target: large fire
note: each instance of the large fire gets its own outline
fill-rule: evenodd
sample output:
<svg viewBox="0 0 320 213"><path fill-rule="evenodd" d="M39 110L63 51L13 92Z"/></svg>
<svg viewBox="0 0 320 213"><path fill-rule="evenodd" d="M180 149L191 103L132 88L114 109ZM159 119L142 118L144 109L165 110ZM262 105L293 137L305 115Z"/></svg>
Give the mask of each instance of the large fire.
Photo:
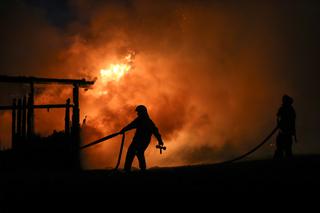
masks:
<svg viewBox="0 0 320 213"><path fill-rule="evenodd" d="M100 70L100 74L101 80L105 83L109 82L110 81L118 81L130 70L131 66L126 64L111 64L108 69L102 69Z"/></svg>
<svg viewBox="0 0 320 213"><path fill-rule="evenodd" d="M151 117L157 125L168 148L161 156L155 148L151 146L146 153L149 166L181 165L220 160L238 153L251 146L259 135L266 134L265 130L274 126L274 111L278 105L278 97L284 92L292 93L297 92L293 86L300 79L295 79L298 75L285 79L288 58L286 52L288 43L283 43L283 27L288 19L273 23L289 11L279 10L270 3L263 5L255 4L245 8L246 15L235 9L233 4L198 1L159 1L156 6L153 1L133 1L129 4L112 4L108 1L102 1L95 5L90 1L72 1L69 9L77 15L71 19L65 19L65 23L54 24L46 15L45 11L27 4L7 5L16 10L6 10L2 19L3 24L1 49L5 57L0 57L3 74L60 78L84 78L96 81L89 90L80 92L81 120L86 117L87 133L84 144L119 130L135 118L134 107L139 104L147 105ZM119 137L115 141L91 148L84 152L86 168L103 168L107 165L113 166L119 146ZM36 110L36 130L40 135L49 136L54 129L63 130L64 110ZM68 88L56 88L50 85L36 88L36 104L64 103L66 98L72 97L72 90ZM1 85L1 104L10 105L12 100L27 93L28 86L14 86ZM0 113L0 140L11 141L11 115L8 110L7 114ZM21 48L34 50L28 54L21 54ZM30 29L14 27L13 22ZM268 9L276 9L271 18ZM251 16L258 18L255 22L250 21ZM131 142L128 134L126 145Z"/></svg>
<svg viewBox="0 0 320 213"><path fill-rule="evenodd" d="M98 81L95 87L98 92L99 95L103 95L108 93L107 88L108 83L111 82L118 82L122 78L132 69L132 65L134 56L134 52L132 51L121 60L117 63L112 63L106 68L100 69L100 71Z"/></svg>

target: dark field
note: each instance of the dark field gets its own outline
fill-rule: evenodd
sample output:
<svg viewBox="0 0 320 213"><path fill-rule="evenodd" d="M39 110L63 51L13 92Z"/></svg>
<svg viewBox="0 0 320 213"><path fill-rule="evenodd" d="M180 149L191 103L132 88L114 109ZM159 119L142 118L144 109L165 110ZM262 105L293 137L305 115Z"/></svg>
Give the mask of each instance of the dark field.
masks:
<svg viewBox="0 0 320 213"><path fill-rule="evenodd" d="M114 172L106 170L80 171L75 172L65 171L2 171L0 176L1 188L1 200L6 202L26 200L30 201L35 200L53 198L57 200L64 200L73 199L82 200L99 198L103 198L109 195L116 195L119 191L125 198L127 194L134 197L131 192L144 192L145 195L157 192L164 192L168 194L172 192L177 192L190 193L190 196L200 195L204 192L222 195L230 195L246 193L265 193L289 195L292 193L302 192L306 194L317 194L320 188L320 175L319 171L320 165L320 155L313 155L311 156L298 156L294 159L290 161L282 161L264 160L248 161L226 164L219 164L192 166L177 167L173 168L157 168L151 169L144 173L137 171L128 174L121 172Z"/></svg>

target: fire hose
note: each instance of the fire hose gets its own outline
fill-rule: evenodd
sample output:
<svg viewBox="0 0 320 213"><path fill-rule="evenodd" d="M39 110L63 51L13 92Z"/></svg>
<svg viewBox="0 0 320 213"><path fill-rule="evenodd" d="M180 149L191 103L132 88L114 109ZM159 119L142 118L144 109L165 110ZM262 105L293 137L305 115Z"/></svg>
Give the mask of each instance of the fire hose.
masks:
<svg viewBox="0 0 320 213"><path fill-rule="evenodd" d="M120 133L118 132L99 139L88 144L81 146L80 149L81 150L83 149L94 145L105 141L115 137L119 135ZM123 148L125 140L125 133L123 133L122 134L122 138L120 148L119 154L116 166L115 166L114 170L117 170L120 164ZM166 150L166 147L162 145L157 145L156 148L159 149L160 149L160 154L162 154L162 150Z"/></svg>
<svg viewBox="0 0 320 213"><path fill-rule="evenodd" d="M254 152L264 145L276 132L278 130L278 126L276 126L266 138L260 143L255 147L249 151L245 153L244 154L230 160L225 161L217 163L216 162L216 166L218 163L219 165L224 164L231 163L242 159L246 157ZM80 150L105 141L117 136L122 133L120 133L119 132L107 136L97 140L85 145L80 147ZM120 150L116 166L115 165L115 170L117 170L119 166L121 159L123 149L125 138L125 133L123 133L120 147ZM166 147L162 145L157 145L156 148L160 149L160 154L162 154L162 150L166 150Z"/></svg>
<svg viewBox="0 0 320 213"><path fill-rule="evenodd" d="M80 151L81 150L83 149L94 145L105 141L115 137L119 135L120 134L122 133L117 132L119 133L115 133L99 139L90 143L80 147ZM125 133L123 133L122 136L121 144L120 146L120 150L116 166L115 166L114 170L117 170L120 164L123 148L125 140Z"/></svg>
<svg viewBox="0 0 320 213"><path fill-rule="evenodd" d="M222 164L232 163L232 162L240 160L246 157L254 152L264 145L271 137L275 134L279 127L277 125L266 138L259 144L255 147L249 151L240 156L234 158L230 160L228 160L221 162L215 164L217 164L221 165Z"/></svg>

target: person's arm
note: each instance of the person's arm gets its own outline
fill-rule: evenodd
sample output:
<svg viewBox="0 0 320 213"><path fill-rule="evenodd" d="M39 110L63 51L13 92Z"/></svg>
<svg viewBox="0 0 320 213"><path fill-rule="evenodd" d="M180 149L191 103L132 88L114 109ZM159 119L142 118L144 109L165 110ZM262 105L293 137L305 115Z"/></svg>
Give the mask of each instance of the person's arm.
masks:
<svg viewBox="0 0 320 213"><path fill-rule="evenodd" d="M136 119L120 130L122 131L118 132L121 134L125 133L125 132L135 128L137 127L137 121L138 123L137 119L139 118L136 118Z"/></svg>
<svg viewBox="0 0 320 213"><path fill-rule="evenodd" d="M156 138L157 138L158 142L159 145L163 146L164 144L161 136L157 127L153 124L153 133Z"/></svg>

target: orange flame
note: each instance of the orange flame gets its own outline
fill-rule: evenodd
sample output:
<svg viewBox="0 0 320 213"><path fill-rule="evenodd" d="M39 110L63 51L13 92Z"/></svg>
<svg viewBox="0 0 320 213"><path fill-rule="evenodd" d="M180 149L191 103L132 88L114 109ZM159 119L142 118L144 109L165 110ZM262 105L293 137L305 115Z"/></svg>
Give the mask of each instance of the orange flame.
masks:
<svg viewBox="0 0 320 213"><path fill-rule="evenodd" d="M114 64L116 63L110 64L108 68L100 69L100 73L99 80L96 85L95 87L98 95L103 95L108 94L107 87L106 87L109 82L117 82L121 80L132 68L132 65L134 56L134 52L130 53L121 60L120 63Z"/></svg>
<svg viewBox="0 0 320 213"><path fill-rule="evenodd" d="M101 80L105 83L109 82L110 81L118 81L130 70L131 66L126 64L111 64L108 69L102 69L100 70L100 74Z"/></svg>

